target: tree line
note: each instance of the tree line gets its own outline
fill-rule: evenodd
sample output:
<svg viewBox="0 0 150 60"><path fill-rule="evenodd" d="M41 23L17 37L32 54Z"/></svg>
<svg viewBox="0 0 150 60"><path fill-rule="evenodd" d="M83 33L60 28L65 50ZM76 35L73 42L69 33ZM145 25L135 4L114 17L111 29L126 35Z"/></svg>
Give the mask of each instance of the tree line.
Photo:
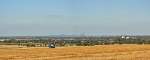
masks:
<svg viewBox="0 0 150 60"><path fill-rule="evenodd" d="M128 39L126 38L117 37L113 38L108 37L110 38L106 37L108 38L99 38L95 39L95 38L86 37L86 38L70 40L64 39L60 40L50 39L52 38L48 39L44 39L34 40L35 39L31 40L19 40L13 39L1 41L0 42L1 45L16 45L20 46L33 47L48 47L48 46L50 42L50 41L55 40L55 45L59 47L66 46L90 46L99 45L103 45L118 44L150 44L150 39L135 38L129 38Z"/></svg>

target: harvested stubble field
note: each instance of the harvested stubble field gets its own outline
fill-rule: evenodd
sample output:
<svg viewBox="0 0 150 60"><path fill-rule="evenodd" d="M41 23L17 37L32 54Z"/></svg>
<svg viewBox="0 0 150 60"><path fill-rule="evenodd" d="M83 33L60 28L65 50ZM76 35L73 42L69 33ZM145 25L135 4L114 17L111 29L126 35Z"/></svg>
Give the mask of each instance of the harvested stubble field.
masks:
<svg viewBox="0 0 150 60"><path fill-rule="evenodd" d="M52 48L25 48L9 47L1 47L0 50L0 60L150 60L150 45L100 45L98 46L79 47L68 47Z"/></svg>

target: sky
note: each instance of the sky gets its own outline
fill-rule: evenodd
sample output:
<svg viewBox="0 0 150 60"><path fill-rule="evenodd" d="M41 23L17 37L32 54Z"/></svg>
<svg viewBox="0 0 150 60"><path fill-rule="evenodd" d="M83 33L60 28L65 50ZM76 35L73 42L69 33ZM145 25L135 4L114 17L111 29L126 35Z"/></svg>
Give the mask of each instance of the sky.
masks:
<svg viewBox="0 0 150 60"><path fill-rule="evenodd" d="M120 35L127 34L136 35L141 34L146 35L144 34L150 35L150 27L149 29L150 23L150 1L148 0L0 0L0 36L34 36L45 36L50 35L69 34L78 34L97 35Z"/></svg>

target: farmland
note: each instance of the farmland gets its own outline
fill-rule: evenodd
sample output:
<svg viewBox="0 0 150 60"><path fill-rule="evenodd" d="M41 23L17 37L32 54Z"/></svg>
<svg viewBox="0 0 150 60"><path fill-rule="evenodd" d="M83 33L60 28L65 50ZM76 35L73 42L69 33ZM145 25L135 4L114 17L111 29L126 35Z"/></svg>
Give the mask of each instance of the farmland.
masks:
<svg viewBox="0 0 150 60"><path fill-rule="evenodd" d="M124 44L122 45L106 45L90 46L80 46L64 47L51 48L41 47L24 47L20 48L16 46L0 46L0 60L149 60L150 58L150 45L138 45L134 44L136 45L130 44Z"/></svg>

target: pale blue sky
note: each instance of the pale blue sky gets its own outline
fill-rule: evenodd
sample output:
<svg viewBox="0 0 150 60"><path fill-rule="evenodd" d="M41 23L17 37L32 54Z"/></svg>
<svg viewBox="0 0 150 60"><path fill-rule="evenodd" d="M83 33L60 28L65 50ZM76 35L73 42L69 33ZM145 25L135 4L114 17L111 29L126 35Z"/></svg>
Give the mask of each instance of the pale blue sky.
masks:
<svg viewBox="0 0 150 60"><path fill-rule="evenodd" d="M150 1L148 0L0 0L0 35L3 36L22 35L44 35L63 34L81 34L81 33L97 35L107 35L111 34L115 35L120 34L150 34L150 27L149 29L150 23Z"/></svg>

